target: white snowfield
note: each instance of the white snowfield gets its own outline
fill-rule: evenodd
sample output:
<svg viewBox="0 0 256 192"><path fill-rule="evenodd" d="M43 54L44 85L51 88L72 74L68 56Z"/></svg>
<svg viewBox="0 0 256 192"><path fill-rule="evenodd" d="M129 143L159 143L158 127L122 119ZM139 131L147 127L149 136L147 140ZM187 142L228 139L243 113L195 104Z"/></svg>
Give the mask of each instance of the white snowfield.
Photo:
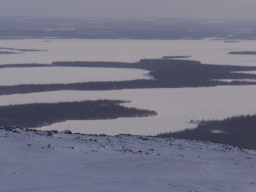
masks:
<svg viewBox="0 0 256 192"><path fill-rule="evenodd" d="M16 128L16 133L0 129L0 191L3 192L72 192L79 192L83 191L98 192L168 192L172 191L179 192L217 192L255 192L256 188L256 151L250 150L242 150L224 145L191 141L167 139L148 137L121 135L113 137L109 136L100 136L57 133L50 136L44 133L39 133L27 132Z"/></svg>

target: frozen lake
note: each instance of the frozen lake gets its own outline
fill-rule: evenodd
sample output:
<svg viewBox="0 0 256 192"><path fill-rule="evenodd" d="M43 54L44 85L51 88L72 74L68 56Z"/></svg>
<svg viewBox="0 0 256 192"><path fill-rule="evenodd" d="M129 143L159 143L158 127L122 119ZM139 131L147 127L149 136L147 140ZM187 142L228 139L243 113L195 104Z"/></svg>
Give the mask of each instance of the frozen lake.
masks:
<svg viewBox="0 0 256 192"><path fill-rule="evenodd" d="M145 89L106 91L63 91L47 92L28 94L20 94L4 96L0 96L0 105L18 104L48 102L73 101L104 99L130 100L132 102L124 105L145 109L154 110L160 115L154 117L140 118L123 118L112 120L84 121L69 121L42 128L43 129L53 129L62 130L69 129L74 132L106 134L112 135L122 133L150 135L154 135L163 132L175 131L195 127L196 125L188 123L191 120L198 120L221 119L235 115L250 114L256 113L256 106L255 102L256 94L256 86L230 86L226 87L192 88L164 89ZM143 58L159 58L163 56L192 56L186 59L196 60L210 64L248 65L256 66L256 55L232 55L227 53L234 51L255 51L255 47L256 41L249 41L227 42L220 40L202 39L204 40L101 40L55 39L23 39L19 40L0 40L1 47L11 51L10 47L18 50L25 49L47 50L49 51L19 51L23 54L0 54L0 64L40 63L49 64L55 61L120 61L131 62L138 61ZM50 83L66 83L96 81L123 80L143 79L147 78L148 71L135 69L118 69L65 67L63 68L54 67L50 68L6 68L0 70L0 85L11 85L37 83L45 84Z"/></svg>
<svg viewBox="0 0 256 192"><path fill-rule="evenodd" d="M48 102L71 101L106 99L118 99L129 100L132 102L124 105L128 106L154 110L158 112L158 116L142 118L123 118L111 120L83 121L68 121L42 128L45 129L62 130L69 129L75 132L89 133L110 134L128 133L133 134L154 135L163 132L176 131L181 129L194 127L196 125L188 123L191 120L199 120L220 119L234 115L251 114L256 113L256 105L255 101L256 95L256 86L229 86L227 87L201 88L187 88L165 89L142 89L128 90L106 91L62 91L38 93L19 95L0 96L0 105L32 103Z"/></svg>
<svg viewBox="0 0 256 192"><path fill-rule="evenodd" d="M256 51L255 45L256 41L254 40L243 40L235 42L229 42L222 40L202 39L204 40L128 40L84 39L17 39L13 40L0 40L0 44L2 48L28 49L43 50L48 50L46 51L32 51L20 52L24 54L0 54L0 64L29 63L38 63L49 64L55 61L113 61L134 62L144 58L159 58L163 56L192 56L188 59L201 61L202 63L213 64L244 65L256 65L256 55L230 55L229 52L234 51Z"/></svg>
<svg viewBox="0 0 256 192"><path fill-rule="evenodd" d="M73 67L37 67L33 68L6 68L0 69L0 85L7 85L30 84L42 84L65 83L69 83L88 82L95 81L93 82L102 81L119 81L141 79L150 79L150 76L148 75L149 71L138 69L129 69L107 68L95 68Z"/></svg>

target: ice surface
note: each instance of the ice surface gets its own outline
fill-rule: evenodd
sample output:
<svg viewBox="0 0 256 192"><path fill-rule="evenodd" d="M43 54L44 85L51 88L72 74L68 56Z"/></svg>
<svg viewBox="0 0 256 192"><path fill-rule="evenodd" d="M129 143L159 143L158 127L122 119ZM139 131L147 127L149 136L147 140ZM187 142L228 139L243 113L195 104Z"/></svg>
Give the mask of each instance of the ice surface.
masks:
<svg viewBox="0 0 256 192"><path fill-rule="evenodd" d="M107 68L100 68L68 67L35 67L33 68L4 68L0 70L0 85L6 85L29 84L37 84L68 83L86 82L99 81L120 81L125 80L146 79L150 79L152 78L148 75L149 71L144 70L140 69L129 69Z"/></svg>
<svg viewBox="0 0 256 192"><path fill-rule="evenodd" d="M256 74L256 71L234 71L233 73L246 74Z"/></svg>
<svg viewBox="0 0 256 192"><path fill-rule="evenodd" d="M141 118L123 118L112 120L88 121L69 121L42 128L45 129L71 129L77 132L116 134L123 133L153 135L163 132L174 131L194 127L197 125L187 123L191 120L214 119L221 119L235 115L250 114L256 114L256 109L254 99L256 95L255 86L248 86L244 87L239 86L235 87L190 88L174 89L156 89L105 91L63 91L44 93L39 93L20 95L0 96L0 105L42 102L77 101L91 99L117 99L130 100L133 102L125 105L146 109L156 110L159 115L155 117ZM132 62L137 61L143 58L159 58L163 56L192 56L188 59L201 61L202 63L240 65L256 65L256 56L234 55L227 54L231 51L254 51L256 41L250 41L242 40L232 43L221 40L206 39L200 40L102 40L70 39L39 39L17 39L15 40L0 40L1 47L20 49L26 49L49 50L47 51L40 51L24 52L24 54L10 55L1 55L0 64L27 63L50 63L54 61L125 61ZM54 68L17 68L1 69L0 72L1 85L32 83L56 83L85 81L112 80L124 80L140 78L151 78L146 76L148 72L144 70L117 69L67 68L60 68L61 70ZM70 72L76 75L70 75Z"/></svg>
<svg viewBox="0 0 256 192"><path fill-rule="evenodd" d="M212 81L216 81L227 82L229 83L234 81L249 82L256 82L256 79L212 79Z"/></svg>
<svg viewBox="0 0 256 192"><path fill-rule="evenodd" d="M149 135L154 135L160 133L185 129L197 126L188 122L191 120L201 120L220 119L236 115L249 114L256 114L256 105L255 101L256 95L256 86L222 86L224 87L188 88L164 89L141 89L127 90L105 91L62 91L12 95L0 96L0 105L48 102L73 101L105 99L119 99L128 100L132 101L125 106L154 110L159 114L157 116L142 118L123 118L111 120L69 121L52 125L52 126L43 127L43 129L54 129L61 130L70 129L75 132L90 133L103 133L112 135L122 133Z"/></svg>
<svg viewBox="0 0 256 192"><path fill-rule="evenodd" d="M49 64L55 61L115 61L134 62L144 58L160 58L163 56L192 56L188 59L201 61L202 63L213 64L244 65L256 66L256 55L230 55L229 52L234 51L255 51L255 40L241 40L236 43L225 42L224 40L203 39L201 40L128 40L88 39L49 39L45 41L47 39L16 39L14 40L0 40L1 47L7 47L19 49L30 49L47 50L49 51L29 52L25 52L24 54L8 55L1 55L0 64L29 63L42 63Z"/></svg>

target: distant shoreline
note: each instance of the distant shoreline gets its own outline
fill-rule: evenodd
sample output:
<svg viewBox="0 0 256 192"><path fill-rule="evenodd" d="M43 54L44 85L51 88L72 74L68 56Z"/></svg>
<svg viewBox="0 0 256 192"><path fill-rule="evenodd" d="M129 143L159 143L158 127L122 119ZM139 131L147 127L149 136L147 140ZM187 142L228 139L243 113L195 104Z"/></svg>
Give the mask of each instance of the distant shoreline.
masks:
<svg viewBox="0 0 256 192"><path fill-rule="evenodd" d="M256 55L256 51L243 51L239 52L229 52L229 54L238 55Z"/></svg>

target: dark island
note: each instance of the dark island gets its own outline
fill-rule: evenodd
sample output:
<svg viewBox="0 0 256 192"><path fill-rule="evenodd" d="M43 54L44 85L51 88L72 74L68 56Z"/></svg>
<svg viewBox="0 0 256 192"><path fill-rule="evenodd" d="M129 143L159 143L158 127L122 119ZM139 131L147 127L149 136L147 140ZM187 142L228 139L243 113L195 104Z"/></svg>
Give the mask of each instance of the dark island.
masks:
<svg viewBox="0 0 256 192"><path fill-rule="evenodd" d="M239 52L229 52L229 54L240 55L256 55L256 51L243 51Z"/></svg>
<svg viewBox="0 0 256 192"><path fill-rule="evenodd" d="M127 103L129 101L113 100L100 100L92 101L87 101L71 102L49 103L42 103L28 104L18 105L0 106L0 127L12 127L35 128L45 126L60 122L63 122L67 120L91 120L110 119L114 119L122 117L144 117L157 115L156 111L145 110L134 108L125 107L119 104Z"/></svg>
<svg viewBox="0 0 256 192"><path fill-rule="evenodd" d="M206 141L225 144L243 148L252 149L256 149L256 115L245 115L237 116L221 120L200 121L196 128L192 129L187 129L179 132L167 133L159 134L160 137L168 137L193 140Z"/></svg>
<svg viewBox="0 0 256 192"><path fill-rule="evenodd" d="M9 54L23 54L18 52L5 51L0 51L0 55Z"/></svg>
<svg viewBox="0 0 256 192"><path fill-rule="evenodd" d="M189 58L192 56L163 56L162 59L180 59Z"/></svg>
<svg viewBox="0 0 256 192"><path fill-rule="evenodd" d="M22 67L92 67L115 68L123 68L144 69L149 71L149 75L153 77L153 78L149 80L141 79L125 81L113 81L91 82L68 83L64 84L32 84L8 86L0 86L0 95L19 94L50 91L69 90L119 90L123 89L166 88L202 87L206 87L230 85L256 85L256 82L250 82L245 80L250 79L256 79L256 74L237 73L233 73L237 71L255 71L256 67L244 66L214 65L201 64L200 62L189 60L167 59L143 59L136 63L114 62L59 62L55 62L50 65L40 64L29 64L1 65L0 68ZM234 79L230 82L225 82L224 79Z"/></svg>

